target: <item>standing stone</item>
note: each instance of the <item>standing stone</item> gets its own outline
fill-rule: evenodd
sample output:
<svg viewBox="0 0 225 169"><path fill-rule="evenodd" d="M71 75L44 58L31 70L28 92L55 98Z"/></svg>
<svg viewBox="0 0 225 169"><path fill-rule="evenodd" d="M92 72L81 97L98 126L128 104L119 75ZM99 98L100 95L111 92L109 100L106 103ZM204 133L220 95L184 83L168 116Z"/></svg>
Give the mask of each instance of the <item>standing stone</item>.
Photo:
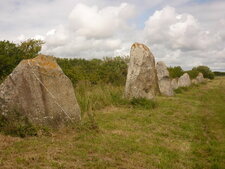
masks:
<svg viewBox="0 0 225 169"><path fill-rule="evenodd" d="M199 83L203 83L204 81L204 77L202 73L200 72L196 78L197 82Z"/></svg>
<svg viewBox="0 0 225 169"><path fill-rule="evenodd" d="M178 80L179 79L176 78L172 79L171 83L172 89L177 89L178 87Z"/></svg>
<svg viewBox="0 0 225 169"><path fill-rule="evenodd" d="M155 97L156 95L160 93L159 90L157 75L155 65L155 59L149 48L143 44L135 43L134 43L131 48L130 57L130 62L128 68L128 73L126 82L125 93L125 97L130 98L144 98L151 99Z"/></svg>
<svg viewBox="0 0 225 169"><path fill-rule="evenodd" d="M2 113L6 114L11 111L12 112L16 111L25 116L32 122L36 124L43 125L58 126L69 120L69 121L80 120L80 109L76 99L73 86L71 82L67 76L63 72L56 62L54 58L42 55L40 55L35 58L21 61L17 67L14 70L0 86L0 100L2 100L4 111L7 106L7 110Z"/></svg>
<svg viewBox="0 0 225 169"><path fill-rule="evenodd" d="M191 83L197 85L199 83L198 80L194 79L193 78L191 82L193 82Z"/></svg>
<svg viewBox="0 0 225 169"><path fill-rule="evenodd" d="M165 63L160 61L161 62L157 62L156 66L158 81L159 87L161 94L168 96L173 96L174 94L171 84L171 81L169 75L169 71L167 69L167 65L166 67Z"/></svg>
<svg viewBox="0 0 225 169"><path fill-rule="evenodd" d="M185 73L185 74L181 76L178 80L178 87L187 87L191 85L191 81L189 76L188 73Z"/></svg>

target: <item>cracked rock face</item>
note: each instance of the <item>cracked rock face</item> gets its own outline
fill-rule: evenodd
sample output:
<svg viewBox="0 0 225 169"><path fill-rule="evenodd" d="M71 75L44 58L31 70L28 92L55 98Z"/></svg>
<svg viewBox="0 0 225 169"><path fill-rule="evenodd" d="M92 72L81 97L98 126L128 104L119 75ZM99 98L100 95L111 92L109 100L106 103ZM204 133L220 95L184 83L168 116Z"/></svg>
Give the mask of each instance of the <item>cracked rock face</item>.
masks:
<svg viewBox="0 0 225 169"><path fill-rule="evenodd" d="M173 96L174 94L173 89L171 84L171 80L169 76L169 71L167 69L167 65L166 67L165 63L160 61L161 62L157 62L156 66L158 81L159 87L161 94L162 94L166 96Z"/></svg>
<svg viewBox="0 0 225 169"><path fill-rule="evenodd" d="M185 74L181 76L178 80L178 87L187 87L191 85L191 81L189 76L188 73L185 73Z"/></svg>
<svg viewBox="0 0 225 169"><path fill-rule="evenodd" d="M33 123L42 125L59 126L68 121L75 120L80 120L80 109L76 99L73 86L71 82L67 76L63 72L53 57L42 55L40 55L35 58L21 61L19 64L0 86L0 100L2 100L2 107L4 107L3 113L7 113L7 111L14 111L18 112L27 117Z"/></svg>
<svg viewBox="0 0 225 169"><path fill-rule="evenodd" d="M131 48L130 57L130 62L128 68L128 73L126 82L125 93L125 97L130 98L144 98L151 99L153 98L160 93L159 90L157 75L155 65L155 59L149 48L143 44L135 43L134 43Z"/></svg>

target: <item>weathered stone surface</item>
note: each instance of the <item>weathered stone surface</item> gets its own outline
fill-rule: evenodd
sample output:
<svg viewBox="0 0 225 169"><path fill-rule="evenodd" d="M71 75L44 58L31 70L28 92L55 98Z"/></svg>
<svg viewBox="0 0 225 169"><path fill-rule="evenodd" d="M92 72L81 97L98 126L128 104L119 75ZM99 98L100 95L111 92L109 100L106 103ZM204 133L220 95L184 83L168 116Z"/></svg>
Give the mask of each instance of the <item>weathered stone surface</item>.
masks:
<svg viewBox="0 0 225 169"><path fill-rule="evenodd" d="M185 74L181 76L178 80L178 87L187 87L191 85L191 81L189 76L188 73L185 73Z"/></svg>
<svg viewBox="0 0 225 169"><path fill-rule="evenodd" d="M172 79L171 84L171 85L173 89L177 89L178 87L178 80L179 79L176 78Z"/></svg>
<svg viewBox="0 0 225 169"><path fill-rule="evenodd" d="M63 72L56 62L54 58L48 56L40 55L35 58L21 61L19 64L14 70L0 86L0 100L2 100L2 107L7 107L8 111L16 110L18 112L28 117L29 120L34 123L39 124L58 126L69 120L80 120L80 109L76 99L73 86L71 82L67 76ZM8 113L5 110L4 113Z"/></svg>
<svg viewBox="0 0 225 169"><path fill-rule="evenodd" d="M166 67L165 63L160 61L161 62L157 62L156 66L158 81L159 87L161 94L168 96L173 96L174 94L171 84L171 81L169 75L169 71L167 69L167 65Z"/></svg>
<svg viewBox="0 0 225 169"><path fill-rule="evenodd" d="M203 74L200 72L196 78L197 82L199 83L203 83L205 80Z"/></svg>
<svg viewBox="0 0 225 169"><path fill-rule="evenodd" d="M156 95L160 93L159 90L157 75L155 65L155 59L149 48L143 44L136 43L132 45L130 55L130 62L128 68L128 73L126 82L125 93L125 97L130 98L144 98L151 99L155 97Z"/></svg>

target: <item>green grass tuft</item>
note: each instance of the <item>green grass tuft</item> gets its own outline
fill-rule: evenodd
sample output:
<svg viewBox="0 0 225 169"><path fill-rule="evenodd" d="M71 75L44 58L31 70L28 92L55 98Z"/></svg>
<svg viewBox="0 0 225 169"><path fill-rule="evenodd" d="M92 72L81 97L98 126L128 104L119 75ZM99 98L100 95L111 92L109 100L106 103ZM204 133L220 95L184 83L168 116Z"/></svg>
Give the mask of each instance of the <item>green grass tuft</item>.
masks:
<svg viewBox="0 0 225 169"><path fill-rule="evenodd" d="M182 92L187 91L191 88L189 87L180 87L176 89L173 91L177 94L184 93Z"/></svg>
<svg viewBox="0 0 225 169"><path fill-rule="evenodd" d="M156 101L143 98L133 98L130 102L131 105L135 108L141 108L148 109L152 109L156 108L157 104Z"/></svg>

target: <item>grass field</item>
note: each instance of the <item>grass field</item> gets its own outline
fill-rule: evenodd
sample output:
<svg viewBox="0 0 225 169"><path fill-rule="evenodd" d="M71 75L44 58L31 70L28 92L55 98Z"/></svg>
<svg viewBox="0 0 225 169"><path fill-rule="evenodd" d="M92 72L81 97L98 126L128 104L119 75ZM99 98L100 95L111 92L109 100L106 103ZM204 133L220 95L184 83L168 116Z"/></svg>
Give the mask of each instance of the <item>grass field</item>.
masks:
<svg viewBox="0 0 225 169"><path fill-rule="evenodd" d="M124 104L116 106L105 101L98 90L99 96L93 100L99 101L95 108L87 108L84 103L90 101L81 98L83 89L78 90L77 95L79 102L82 103L82 109L84 112L90 109L94 110L95 119L92 122L83 112L83 122L74 128L72 127L65 128L53 133L49 136L28 137L24 139L10 136L0 135L0 169L9 168L63 168L67 169L71 168L94 168L98 169L107 168L134 169L149 169L153 168L166 169L220 169L225 168L225 78L218 78L205 84L194 86L178 94L174 97L156 97L157 107L150 109L139 107L134 107ZM89 93L86 98L94 97ZM113 90L122 92L121 88Z"/></svg>

